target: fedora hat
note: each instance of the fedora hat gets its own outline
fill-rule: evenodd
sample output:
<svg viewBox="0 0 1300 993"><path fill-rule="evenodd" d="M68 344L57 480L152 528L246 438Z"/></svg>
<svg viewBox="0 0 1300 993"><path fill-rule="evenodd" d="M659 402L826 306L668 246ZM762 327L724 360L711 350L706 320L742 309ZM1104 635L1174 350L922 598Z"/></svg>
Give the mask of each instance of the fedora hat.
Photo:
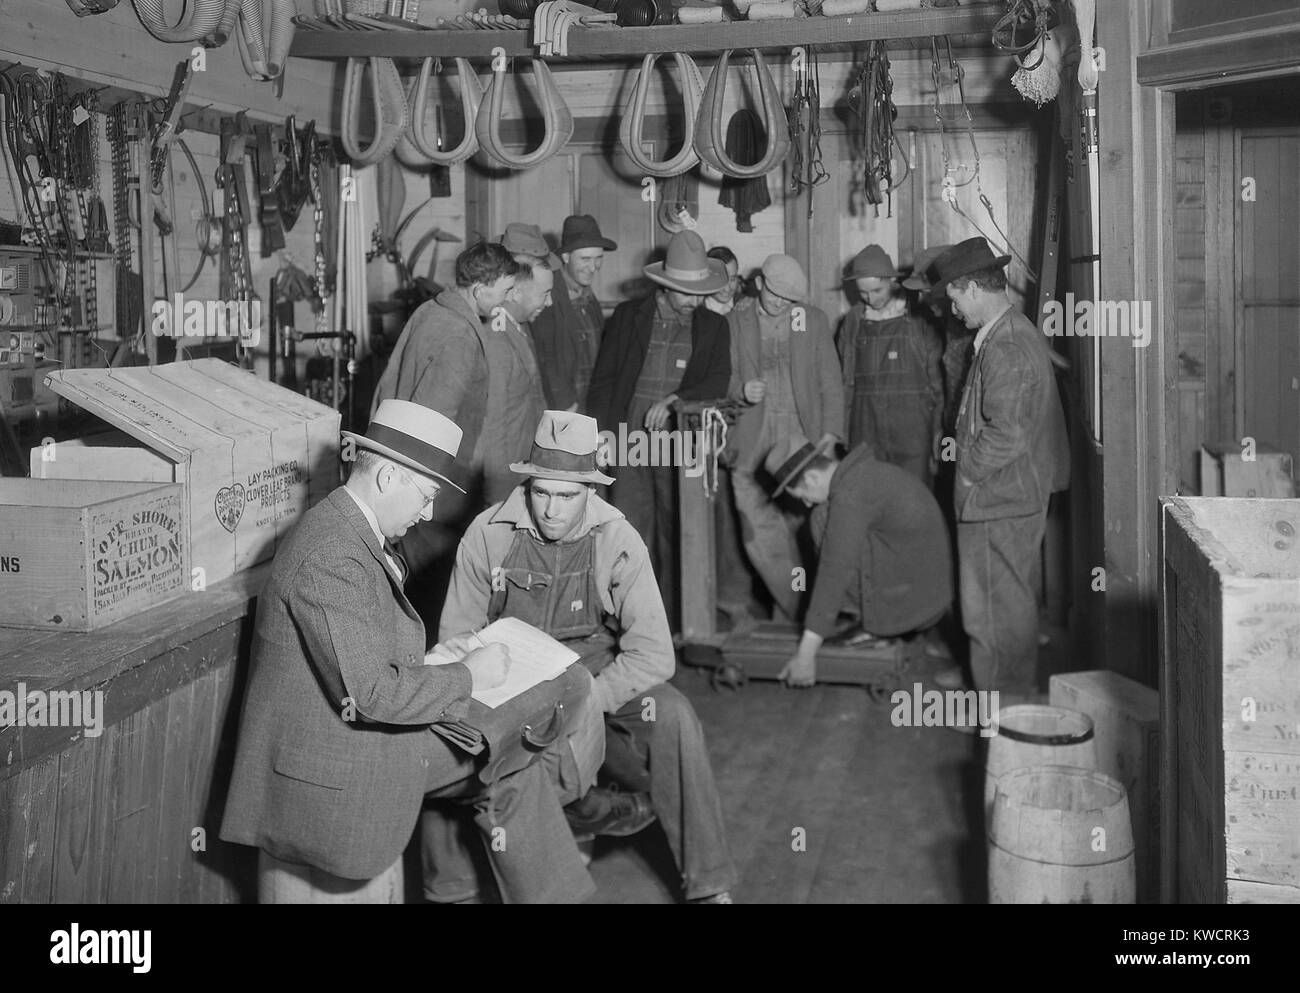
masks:
<svg viewBox="0 0 1300 993"><path fill-rule="evenodd" d="M563 223L560 245L558 251L562 254L585 248L601 248L608 251L617 250L617 244L602 235L596 220L592 215L570 215Z"/></svg>
<svg viewBox="0 0 1300 993"><path fill-rule="evenodd" d="M851 281L861 278L895 279L903 275L895 267L892 260L882 247L876 244L871 244L858 253L845 269L845 281Z"/></svg>
<svg viewBox="0 0 1300 993"><path fill-rule="evenodd" d="M545 410L538 426L528 461L509 464L510 471L524 476L572 482L593 483L604 485L612 484L614 479L600 472L597 467L596 454L599 443L598 425L594 418L574 412Z"/></svg>
<svg viewBox="0 0 1300 993"><path fill-rule="evenodd" d="M814 445L796 431L775 446L769 453L764 462L764 467L777 484L772 497L780 496L786 489L814 459L829 452L834 445L833 438Z"/></svg>
<svg viewBox="0 0 1300 993"><path fill-rule="evenodd" d="M942 291L952 281L984 269L1001 268L1010 261L1010 255L994 256L985 238L977 236L958 243L950 248L936 259L932 265L935 275L934 289Z"/></svg>
<svg viewBox="0 0 1300 993"><path fill-rule="evenodd" d="M932 288L931 270L935 261L952 246L947 244L924 247L916 253L910 276L903 280L902 286L908 289L925 292Z"/></svg>
<svg viewBox="0 0 1300 993"><path fill-rule="evenodd" d="M644 267L643 272L647 278L670 289L693 295L708 295L723 289L729 282L725 264L719 260L708 258L702 237L692 229L675 233L668 243L665 260Z"/></svg>
<svg viewBox="0 0 1300 993"><path fill-rule="evenodd" d="M364 436L345 430L341 435L352 440L356 446L373 452L427 476L442 480L460 492L465 493L465 478L456 460L463 433L457 425L444 415L420 404L396 399L384 399L376 411Z"/></svg>
<svg viewBox="0 0 1300 993"><path fill-rule="evenodd" d="M513 222L508 224L500 242L512 255L522 255L547 261L552 269L559 269L562 263L546 242L538 225L533 225Z"/></svg>

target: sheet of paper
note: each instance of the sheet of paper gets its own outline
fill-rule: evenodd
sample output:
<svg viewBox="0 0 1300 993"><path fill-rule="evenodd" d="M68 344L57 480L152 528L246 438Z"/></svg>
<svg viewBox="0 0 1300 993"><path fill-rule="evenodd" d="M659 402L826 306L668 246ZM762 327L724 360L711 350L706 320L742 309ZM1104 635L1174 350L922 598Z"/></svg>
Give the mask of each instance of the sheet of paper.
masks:
<svg viewBox="0 0 1300 993"><path fill-rule="evenodd" d="M511 662L505 683L496 688L474 692L472 696L486 707L495 708L540 683L559 676L569 665L578 660L579 654L542 631L517 618L502 618L480 631L475 637L485 644L501 644L509 649Z"/></svg>

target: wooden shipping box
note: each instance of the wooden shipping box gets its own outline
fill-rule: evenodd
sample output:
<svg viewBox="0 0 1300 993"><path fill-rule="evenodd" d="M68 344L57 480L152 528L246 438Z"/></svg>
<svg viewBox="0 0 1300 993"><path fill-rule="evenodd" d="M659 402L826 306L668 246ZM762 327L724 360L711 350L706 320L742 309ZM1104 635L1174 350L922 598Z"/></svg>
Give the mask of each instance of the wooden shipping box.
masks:
<svg viewBox="0 0 1300 993"><path fill-rule="evenodd" d="M339 414L327 407L212 358L147 367L59 371L46 378L52 390L119 429L118 443L57 444L31 450L32 477L109 480L173 480L184 485L188 503L192 567L202 569L205 583L215 582L269 558L305 510L339 484Z"/></svg>
<svg viewBox="0 0 1300 993"><path fill-rule="evenodd" d="M156 605L189 589L190 571L186 521L188 510L181 485L169 484L4 478L0 480L0 625L57 630L92 631Z"/></svg>
<svg viewBox="0 0 1300 993"><path fill-rule="evenodd" d="M1289 498L1296 495L1293 474L1293 460L1291 454L1263 444L1257 446L1252 461L1245 460L1240 445L1225 443L1203 446L1201 450L1201 497L1220 496L1262 498Z"/></svg>
<svg viewBox="0 0 1300 993"><path fill-rule="evenodd" d="M1158 902L1159 754L1159 692L1112 671L1087 671L1053 675L1050 680L1050 704L1084 713L1093 720L1098 770L1118 780L1127 791L1134 836L1138 903Z"/></svg>
<svg viewBox="0 0 1300 993"><path fill-rule="evenodd" d="M1167 902L1220 902L1256 889L1235 885L1241 882L1300 888L1300 500L1173 498L1163 501L1162 748L1162 898Z"/></svg>

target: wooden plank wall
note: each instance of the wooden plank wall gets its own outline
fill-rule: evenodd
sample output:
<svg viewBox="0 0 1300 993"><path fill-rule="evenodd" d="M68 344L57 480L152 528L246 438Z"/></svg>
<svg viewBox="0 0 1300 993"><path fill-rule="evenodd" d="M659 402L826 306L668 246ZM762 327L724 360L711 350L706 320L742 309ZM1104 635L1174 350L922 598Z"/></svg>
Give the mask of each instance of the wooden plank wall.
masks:
<svg viewBox="0 0 1300 993"><path fill-rule="evenodd" d="M1199 493L1199 449L1206 436L1207 379L1207 291L1210 243L1207 233L1208 219L1206 173L1207 166L1206 141L1201 101L1181 98L1178 103L1178 129L1176 135L1176 256L1178 296L1177 324L1179 375L1177 386L1179 407L1179 439L1178 464L1180 493Z"/></svg>
<svg viewBox="0 0 1300 993"><path fill-rule="evenodd" d="M217 840L232 766L238 718L238 659L251 622L242 617L171 651L189 656L201 675L106 727L99 738L81 738L62 752L37 761L0 782L0 903L47 902L72 903L246 903L255 899L255 852Z"/></svg>

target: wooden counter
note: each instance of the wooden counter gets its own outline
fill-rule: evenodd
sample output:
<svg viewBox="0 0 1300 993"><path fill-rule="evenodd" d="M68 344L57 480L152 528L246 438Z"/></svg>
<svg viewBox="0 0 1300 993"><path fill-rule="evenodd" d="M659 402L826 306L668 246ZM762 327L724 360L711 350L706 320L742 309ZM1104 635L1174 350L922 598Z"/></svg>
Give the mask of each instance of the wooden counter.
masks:
<svg viewBox="0 0 1300 993"><path fill-rule="evenodd" d="M269 573L269 563L90 634L53 633L0 628L0 690L83 691L102 692L102 735L87 737L83 727L0 727L0 902L142 902L229 903L255 900L256 851L217 840L231 770L256 597Z"/></svg>

